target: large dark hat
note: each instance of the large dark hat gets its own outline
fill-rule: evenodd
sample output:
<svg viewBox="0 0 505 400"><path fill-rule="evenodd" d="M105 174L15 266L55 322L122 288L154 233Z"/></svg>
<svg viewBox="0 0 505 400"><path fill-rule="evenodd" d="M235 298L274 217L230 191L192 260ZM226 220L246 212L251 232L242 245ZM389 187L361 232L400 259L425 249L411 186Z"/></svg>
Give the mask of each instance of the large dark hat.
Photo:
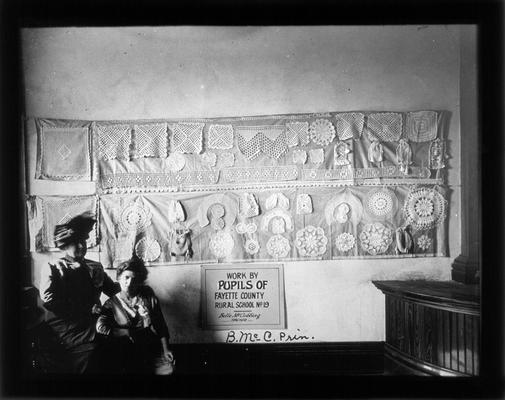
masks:
<svg viewBox="0 0 505 400"><path fill-rule="evenodd" d="M67 223L55 226L54 233L54 242L56 246L61 249L69 245L69 244L78 242L82 240L86 240L89 236L89 233L92 229L96 221L91 213L86 213L77 216L69 220Z"/></svg>

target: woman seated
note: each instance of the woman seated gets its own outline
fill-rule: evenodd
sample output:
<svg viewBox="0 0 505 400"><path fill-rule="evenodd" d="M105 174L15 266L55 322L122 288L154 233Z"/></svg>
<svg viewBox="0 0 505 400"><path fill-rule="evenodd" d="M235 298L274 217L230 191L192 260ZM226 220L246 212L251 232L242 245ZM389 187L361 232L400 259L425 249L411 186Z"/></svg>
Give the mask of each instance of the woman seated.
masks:
<svg viewBox="0 0 505 400"><path fill-rule="evenodd" d="M152 289L148 286L144 285L148 272L142 261L135 257L130 260L122 263L117 267L117 279L121 287L121 291L107 300L97 321L97 331L108 337L109 349L107 353L111 366L111 372L124 373L146 373L169 374L175 361L173 355L168 346L169 333L159 305L159 302Z"/></svg>

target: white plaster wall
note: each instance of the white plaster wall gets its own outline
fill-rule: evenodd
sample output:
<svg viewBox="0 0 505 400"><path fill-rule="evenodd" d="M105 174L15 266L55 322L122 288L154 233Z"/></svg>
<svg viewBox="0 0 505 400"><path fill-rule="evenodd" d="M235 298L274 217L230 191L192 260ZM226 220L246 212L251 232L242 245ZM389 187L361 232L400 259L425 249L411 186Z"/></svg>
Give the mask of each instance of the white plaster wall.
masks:
<svg viewBox="0 0 505 400"><path fill-rule="evenodd" d="M369 26L365 27L193 27L119 28L43 28L22 30L22 38L27 116L92 120L235 116L286 113L356 110L392 110L403 111L429 109L444 110L451 114L447 136L451 157L449 161L448 182L452 189L449 211L449 257L285 263L285 280L288 333L308 336L310 341L384 341L384 297L370 282L374 279L450 279L450 264L460 251L460 124L459 100L460 26L400 27ZM198 266L167 266L151 268L149 282L161 299L165 315L170 324L173 341L183 343L224 341L227 332L201 331L200 326L200 270ZM94 192L94 184L34 181L36 140L33 127L28 125L28 193L33 194L85 194ZM38 285L40 267L51 255L33 254L33 282Z"/></svg>

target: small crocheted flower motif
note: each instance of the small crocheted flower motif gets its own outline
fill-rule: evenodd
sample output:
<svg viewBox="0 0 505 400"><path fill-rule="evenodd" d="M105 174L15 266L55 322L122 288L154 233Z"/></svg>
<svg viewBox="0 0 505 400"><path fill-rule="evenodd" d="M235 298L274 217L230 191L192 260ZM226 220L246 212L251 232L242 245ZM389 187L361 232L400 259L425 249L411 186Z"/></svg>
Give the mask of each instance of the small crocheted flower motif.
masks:
<svg viewBox="0 0 505 400"><path fill-rule="evenodd" d="M212 237L209 243L209 248L214 256L217 258L224 258L228 257L231 253L234 246L234 242L232 237L229 232L223 231L217 231Z"/></svg>
<svg viewBox="0 0 505 400"><path fill-rule="evenodd" d="M368 224L364 226L362 231L359 236L361 247L367 252L372 255L382 254L385 253L392 242L393 235L392 234L392 230L380 223L376 222L377 223Z"/></svg>
<svg viewBox="0 0 505 400"><path fill-rule="evenodd" d="M352 249L355 245L356 240L354 236L350 233L344 232L337 236L336 240L335 241L335 245L338 250L342 252L346 252Z"/></svg>
<svg viewBox="0 0 505 400"><path fill-rule="evenodd" d="M305 256L318 256L323 255L326 251L326 247L328 240L324 233L324 230L320 227L315 227L310 225L296 232L295 247L299 250L300 255Z"/></svg>
<svg viewBox="0 0 505 400"><path fill-rule="evenodd" d="M245 241L244 247L246 252L251 255L257 254L260 248L260 245L258 241L254 239L249 239Z"/></svg>
<svg viewBox="0 0 505 400"><path fill-rule="evenodd" d="M327 146L335 137L335 129L333 125L329 120L325 119L318 119L313 122L310 125L309 131L310 137L314 143L323 146Z"/></svg>
<svg viewBox="0 0 505 400"><path fill-rule="evenodd" d="M418 238L417 243L418 247L424 251L426 251L431 247L432 243L432 241L427 235L423 234Z"/></svg>
<svg viewBox="0 0 505 400"><path fill-rule="evenodd" d="M287 239L281 235L273 235L268 241L266 245L267 252L271 257L277 258L286 257L289 253L291 249L288 239Z"/></svg>

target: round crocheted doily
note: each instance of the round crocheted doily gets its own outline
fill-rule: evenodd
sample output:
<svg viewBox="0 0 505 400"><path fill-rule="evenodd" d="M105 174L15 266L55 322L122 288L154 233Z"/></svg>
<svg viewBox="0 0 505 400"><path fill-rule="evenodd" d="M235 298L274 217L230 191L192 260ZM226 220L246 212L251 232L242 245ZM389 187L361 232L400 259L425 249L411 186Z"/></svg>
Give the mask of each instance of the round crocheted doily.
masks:
<svg viewBox="0 0 505 400"><path fill-rule="evenodd" d="M356 240L354 236L350 233L344 232L337 236L335 240L335 245L338 250L342 252L346 252L352 249L355 245Z"/></svg>
<svg viewBox="0 0 505 400"><path fill-rule="evenodd" d="M368 215L373 218L377 218L382 219L392 215L396 212L397 208L398 201L396 195L390 190L386 188L376 188L369 191L365 196L364 201L365 209Z"/></svg>
<svg viewBox="0 0 505 400"><path fill-rule="evenodd" d="M426 251L430 248L432 244L432 240L425 234L422 234L417 240L417 244L420 249L424 251Z"/></svg>
<svg viewBox="0 0 505 400"><path fill-rule="evenodd" d="M361 246L366 252L372 255L376 255L385 253L388 249L392 242L393 236L393 231L389 228L378 222L374 222L376 223L366 224L359 235Z"/></svg>
<svg viewBox="0 0 505 400"><path fill-rule="evenodd" d="M233 250L234 244L233 238L229 232L223 231L217 231L211 238L209 243L209 247L213 255L217 258L225 258L229 256Z"/></svg>
<svg viewBox="0 0 505 400"><path fill-rule="evenodd" d="M135 254L145 262L150 262L154 261L158 259L161 253L161 249L160 245L157 240L150 238L144 237L137 243L135 247Z"/></svg>
<svg viewBox="0 0 505 400"><path fill-rule="evenodd" d="M310 124L309 133L312 140L315 143L322 146L327 146L335 137L335 129L333 125L329 120L323 119L317 119Z"/></svg>
<svg viewBox="0 0 505 400"><path fill-rule="evenodd" d="M315 227L310 225L296 232L295 247L299 250L300 255L312 257L317 256L323 255L326 251L326 247L328 240L324 233L324 230L320 227Z"/></svg>
<svg viewBox="0 0 505 400"><path fill-rule="evenodd" d="M144 229L151 224L151 213L149 209L145 207L138 203L132 203L121 210L120 214L119 223L120 229L123 231L140 231Z"/></svg>
<svg viewBox="0 0 505 400"><path fill-rule="evenodd" d="M280 235L275 235L270 237L266 245L267 253L271 256L275 258L286 257L289 253L291 249L289 241L284 237Z"/></svg>
<svg viewBox="0 0 505 400"><path fill-rule="evenodd" d="M404 212L407 224L411 224L416 230L428 230L440 224L446 218L446 208L447 202L437 190L424 187L420 188L414 189L408 194L404 207Z"/></svg>

